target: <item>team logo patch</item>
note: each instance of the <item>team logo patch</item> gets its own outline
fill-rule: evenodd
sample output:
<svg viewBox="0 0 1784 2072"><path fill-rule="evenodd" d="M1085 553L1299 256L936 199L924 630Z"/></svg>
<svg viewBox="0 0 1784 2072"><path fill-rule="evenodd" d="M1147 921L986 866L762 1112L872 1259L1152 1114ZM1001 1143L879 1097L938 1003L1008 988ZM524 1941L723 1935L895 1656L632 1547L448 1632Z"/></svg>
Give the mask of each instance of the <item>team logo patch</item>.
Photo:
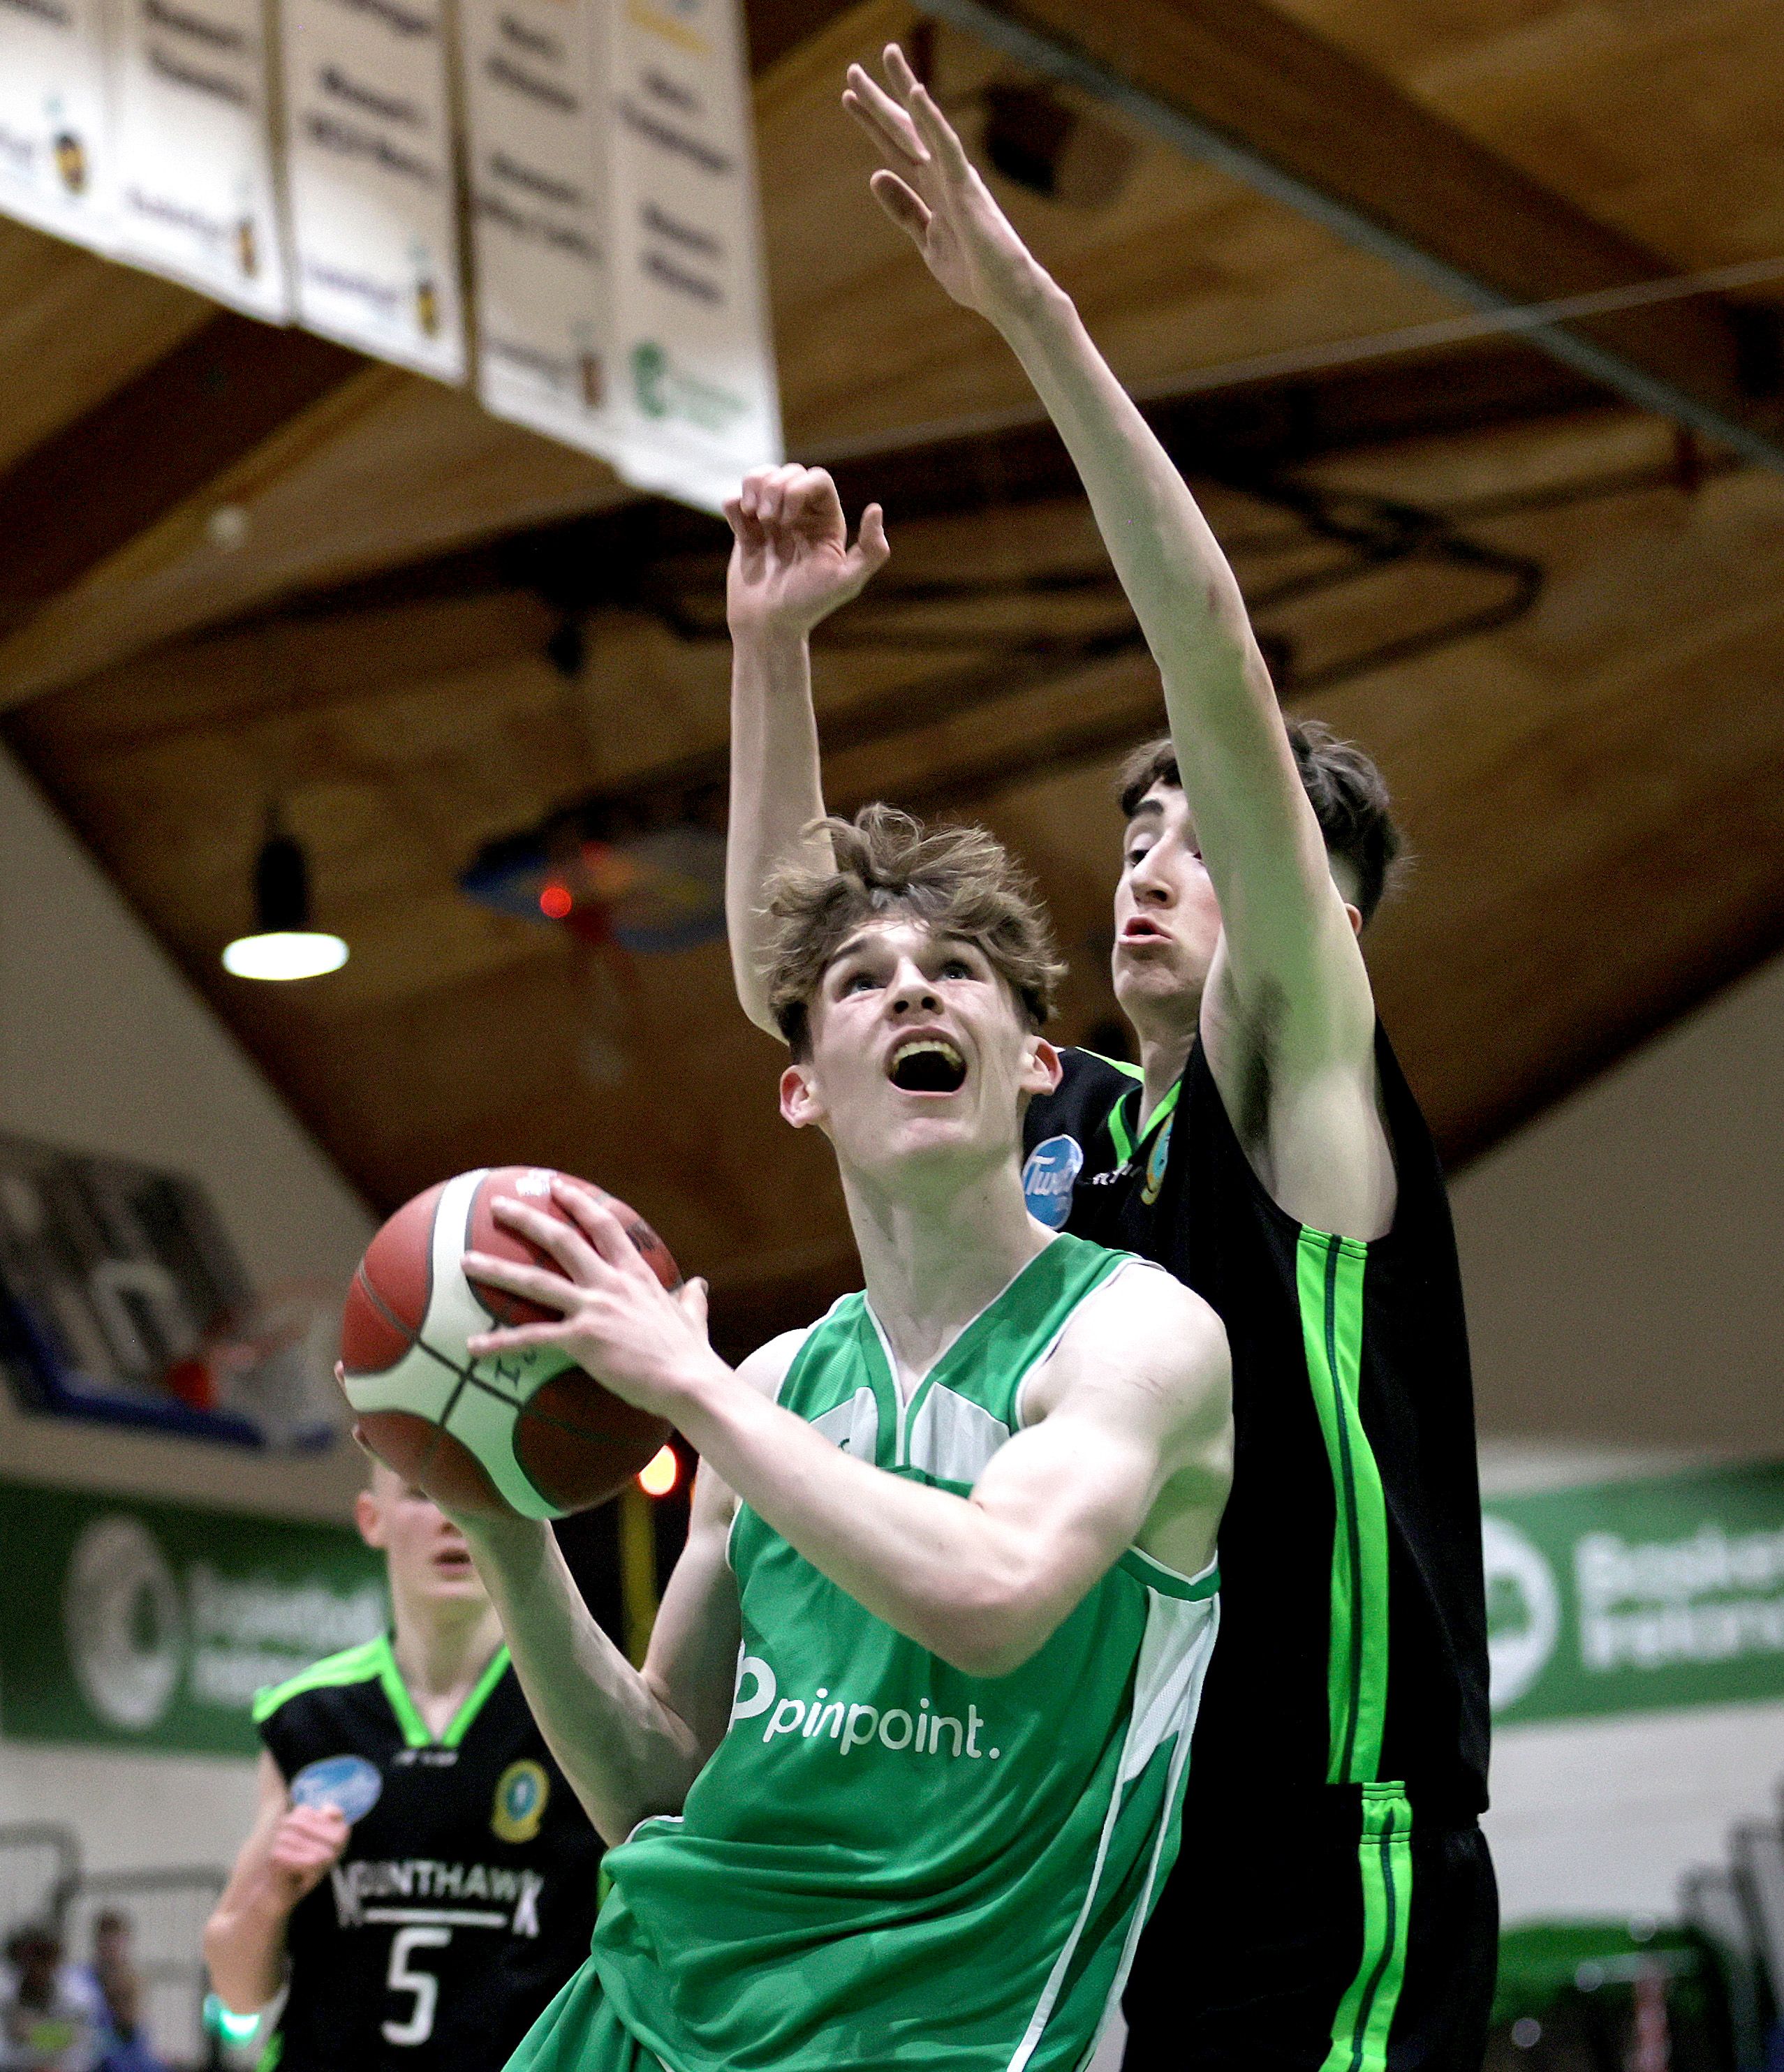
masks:
<svg viewBox="0 0 1784 2072"><path fill-rule="evenodd" d="M1167 1168L1172 1133L1176 1117L1173 1115L1168 1118L1158 1133L1148 1159L1141 1201L1149 1207L1155 1202L1161 1190Z"/></svg>
<svg viewBox="0 0 1784 2072"><path fill-rule="evenodd" d="M1075 1183L1084 1162L1084 1154L1078 1141L1069 1135L1058 1135L1043 1141L1031 1153L1022 1170L1022 1185L1029 1213L1051 1229L1062 1230L1067 1221Z"/></svg>
<svg viewBox="0 0 1784 2072"><path fill-rule="evenodd" d="M384 1782L379 1770L367 1759L351 1753L314 1761L302 1768L290 1782L290 1795L294 1806L327 1807L337 1810L351 1825L369 1812L381 1794Z"/></svg>
<svg viewBox="0 0 1784 2072"><path fill-rule="evenodd" d="M517 1844L532 1841L539 1832L549 1791L549 1781L545 1768L536 1761L524 1758L508 1766L496 1785L491 1820L492 1831L501 1841Z"/></svg>

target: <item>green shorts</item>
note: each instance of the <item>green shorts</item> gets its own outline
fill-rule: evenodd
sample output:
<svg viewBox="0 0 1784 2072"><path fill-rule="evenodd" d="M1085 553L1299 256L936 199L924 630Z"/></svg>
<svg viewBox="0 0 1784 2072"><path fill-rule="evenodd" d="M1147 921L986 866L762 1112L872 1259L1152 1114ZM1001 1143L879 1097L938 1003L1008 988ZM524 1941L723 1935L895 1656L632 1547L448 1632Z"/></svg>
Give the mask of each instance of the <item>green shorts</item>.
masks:
<svg viewBox="0 0 1784 2072"><path fill-rule="evenodd" d="M640 2045L623 2026L606 1996L592 1960L586 1961L546 2008L509 2060L506 2072L665 2072L660 2059Z"/></svg>

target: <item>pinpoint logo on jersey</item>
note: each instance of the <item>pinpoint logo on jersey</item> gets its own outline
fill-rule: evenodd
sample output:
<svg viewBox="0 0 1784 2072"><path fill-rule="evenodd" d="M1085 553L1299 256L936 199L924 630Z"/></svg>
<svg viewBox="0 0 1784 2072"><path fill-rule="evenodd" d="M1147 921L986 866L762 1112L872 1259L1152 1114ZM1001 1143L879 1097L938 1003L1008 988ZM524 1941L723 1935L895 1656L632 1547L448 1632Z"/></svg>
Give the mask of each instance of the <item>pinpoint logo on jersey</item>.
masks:
<svg viewBox="0 0 1784 2072"><path fill-rule="evenodd" d="M1030 1154L1023 1169L1022 1186L1029 1211L1035 1219L1054 1231L1063 1228L1068 1218L1075 1182L1084 1161L1083 1149L1071 1135L1059 1135L1043 1141Z"/></svg>
<svg viewBox="0 0 1784 2072"><path fill-rule="evenodd" d="M289 1792L294 1805L333 1807L351 1825L368 1813L382 1794L383 1776L372 1762L356 1754L344 1754L315 1761L302 1767L291 1781Z"/></svg>
<svg viewBox="0 0 1784 2072"><path fill-rule="evenodd" d="M497 1781L491 1827L499 1840L515 1845L531 1841L539 1832L549 1791L549 1779L542 1766L534 1760L521 1759L510 1765Z"/></svg>

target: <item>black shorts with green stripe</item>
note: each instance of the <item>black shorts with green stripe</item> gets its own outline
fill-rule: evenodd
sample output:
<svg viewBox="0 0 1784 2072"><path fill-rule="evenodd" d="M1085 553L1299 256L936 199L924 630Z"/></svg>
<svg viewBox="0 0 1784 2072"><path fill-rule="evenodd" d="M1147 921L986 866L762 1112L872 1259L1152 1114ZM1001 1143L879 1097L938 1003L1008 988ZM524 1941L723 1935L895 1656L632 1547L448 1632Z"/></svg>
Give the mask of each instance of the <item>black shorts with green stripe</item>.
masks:
<svg viewBox="0 0 1784 2072"><path fill-rule="evenodd" d="M1156 1910L1124 2000L1129 2031L1124 2072L1480 2072L1494 1989L1498 1907L1491 1864L1478 1824L1415 1810L1394 1786L1378 1785L1302 1794L1243 1818L1215 1817L1204 1805L1186 1828L1185 1858Z"/></svg>

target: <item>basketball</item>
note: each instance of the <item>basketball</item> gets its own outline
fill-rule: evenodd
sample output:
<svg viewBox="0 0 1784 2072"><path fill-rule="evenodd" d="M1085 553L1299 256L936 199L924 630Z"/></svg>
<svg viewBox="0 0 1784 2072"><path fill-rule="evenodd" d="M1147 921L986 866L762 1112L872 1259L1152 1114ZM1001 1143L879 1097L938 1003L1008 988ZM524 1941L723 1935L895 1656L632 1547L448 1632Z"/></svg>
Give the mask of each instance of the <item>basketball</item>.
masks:
<svg viewBox="0 0 1784 2072"><path fill-rule="evenodd" d="M609 1499L656 1454L668 1437L668 1424L624 1403L555 1346L537 1346L473 1360L466 1341L489 1328L553 1320L553 1312L467 1278L461 1261L468 1250L557 1270L556 1262L494 1218L491 1205L502 1196L517 1198L568 1223L553 1198L551 1170L512 1166L462 1173L417 1195L382 1225L365 1252L347 1295L342 1328L343 1387L367 1444L389 1466L450 1509L485 1515L513 1513L544 1520L591 1508ZM679 1287L680 1275L663 1240L626 1205L585 1181L573 1182L613 1209L665 1289Z"/></svg>

